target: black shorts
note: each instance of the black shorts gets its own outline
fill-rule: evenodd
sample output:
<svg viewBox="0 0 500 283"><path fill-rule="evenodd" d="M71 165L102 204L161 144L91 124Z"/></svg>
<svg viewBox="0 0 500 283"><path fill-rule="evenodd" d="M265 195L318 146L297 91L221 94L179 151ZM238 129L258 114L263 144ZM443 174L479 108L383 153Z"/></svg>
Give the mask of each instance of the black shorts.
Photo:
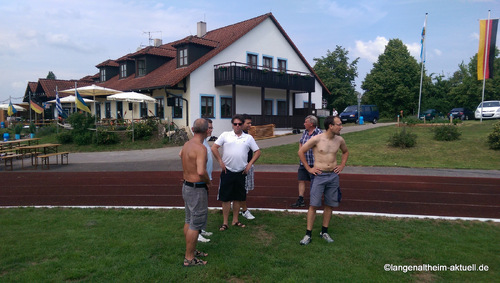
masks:
<svg viewBox="0 0 500 283"><path fill-rule="evenodd" d="M232 172L226 169L226 172L222 171L220 177L219 190L217 199L224 202L233 201L246 201L246 192L245 187L246 179L246 175L241 172Z"/></svg>
<svg viewBox="0 0 500 283"><path fill-rule="evenodd" d="M298 180L301 181L311 181L311 174L305 169L303 165L299 165L298 172Z"/></svg>

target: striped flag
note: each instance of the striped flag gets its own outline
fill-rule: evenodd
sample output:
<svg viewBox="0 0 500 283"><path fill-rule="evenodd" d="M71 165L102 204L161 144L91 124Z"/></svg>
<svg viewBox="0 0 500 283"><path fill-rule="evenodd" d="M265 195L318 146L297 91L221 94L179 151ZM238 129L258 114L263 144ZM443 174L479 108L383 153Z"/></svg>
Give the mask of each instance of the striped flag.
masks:
<svg viewBox="0 0 500 283"><path fill-rule="evenodd" d="M17 114L17 111L10 101L7 112L8 116L13 116L16 112Z"/></svg>
<svg viewBox="0 0 500 283"><path fill-rule="evenodd" d="M56 107L58 114L59 118L60 117L66 118L66 116L63 110L62 105L60 101L60 100L57 90L56 92Z"/></svg>
<svg viewBox="0 0 500 283"><path fill-rule="evenodd" d="M82 110L83 111L90 113L91 113L90 109L89 108L80 95L76 89L75 88L76 104L77 108Z"/></svg>
<svg viewBox="0 0 500 283"><path fill-rule="evenodd" d="M30 101L30 106L32 110L39 114L43 113L44 110L43 107L42 107L36 103L32 101Z"/></svg>
<svg viewBox="0 0 500 283"><path fill-rule="evenodd" d="M496 43L496 37L498 25L498 19L491 20L480 20L480 35L478 55L477 66L478 80L488 79L493 77L493 65L495 57Z"/></svg>

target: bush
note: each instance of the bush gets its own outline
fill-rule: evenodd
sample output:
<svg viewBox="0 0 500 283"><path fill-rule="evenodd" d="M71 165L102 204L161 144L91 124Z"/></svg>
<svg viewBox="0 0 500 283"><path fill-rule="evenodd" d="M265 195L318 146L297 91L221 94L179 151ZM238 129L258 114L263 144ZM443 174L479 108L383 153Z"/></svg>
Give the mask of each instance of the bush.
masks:
<svg viewBox="0 0 500 283"><path fill-rule="evenodd" d="M115 144L119 142L119 138L117 134L114 132L108 131L104 129L100 128L99 128L97 132L97 144L100 145L104 145Z"/></svg>
<svg viewBox="0 0 500 283"><path fill-rule="evenodd" d="M432 129L434 133L434 139L438 141L452 141L460 139L461 133L456 126L450 125L446 125L444 126L438 126Z"/></svg>
<svg viewBox="0 0 500 283"><path fill-rule="evenodd" d="M93 132L87 131L88 132L76 133L78 134L72 133L72 135L73 141L78 145L86 145L91 144L93 140L94 134Z"/></svg>
<svg viewBox="0 0 500 283"><path fill-rule="evenodd" d="M158 119L153 118L149 118L145 120L134 124L134 139L139 140L149 140L157 129L158 125ZM128 126L128 130L132 130L132 125ZM130 135L132 134L131 132Z"/></svg>
<svg viewBox="0 0 500 283"><path fill-rule="evenodd" d="M95 128L95 116L85 114L76 112L69 116L68 121L74 129L70 131L72 135L72 140L78 145L86 145L92 143L93 139L93 133L88 130L90 128Z"/></svg>
<svg viewBox="0 0 500 283"><path fill-rule="evenodd" d="M498 122L494 124L493 128L493 132L488 135L488 141L487 141L490 148L491 149L496 150L500 150L500 122Z"/></svg>
<svg viewBox="0 0 500 283"><path fill-rule="evenodd" d="M65 131L61 133L59 133L56 137L56 141L57 139L58 143L65 144L69 144L73 142L73 138L71 132L69 131Z"/></svg>
<svg viewBox="0 0 500 283"><path fill-rule="evenodd" d="M409 148L414 147L416 144L417 135L406 131L406 127L403 127L402 130L394 134L389 140L389 145L394 146L392 147Z"/></svg>
<svg viewBox="0 0 500 283"><path fill-rule="evenodd" d="M187 133L185 130L186 129L176 129L174 133L169 137L165 137L163 141L164 144L181 145L182 145L189 140Z"/></svg>
<svg viewBox="0 0 500 283"><path fill-rule="evenodd" d="M52 125L50 125L48 126L40 127L37 134L38 137L47 136L57 132L57 130L56 126Z"/></svg>
<svg viewBox="0 0 500 283"><path fill-rule="evenodd" d="M401 118L401 123L411 126L412 125L423 123L423 121L415 117L406 117L402 119Z"/></svg>

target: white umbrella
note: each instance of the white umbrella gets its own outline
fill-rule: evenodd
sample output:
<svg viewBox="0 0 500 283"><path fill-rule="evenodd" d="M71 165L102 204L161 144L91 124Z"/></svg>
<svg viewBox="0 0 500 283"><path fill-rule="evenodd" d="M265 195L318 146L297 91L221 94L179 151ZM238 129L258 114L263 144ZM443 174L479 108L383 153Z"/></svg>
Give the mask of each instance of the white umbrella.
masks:
<svg viewBox="0 0 500 283"><path fill-rule="evenodd" d="M73 104L77 103L76 102L76 98L74 95L71 95L61 98L60 99L61 104L66 103L70 103L71 105L71 111L73 111ZM84 102L87 103L92 103L97 101L91 99L83 98ZM52 100L46 102L48 103L56 103L56 99Z"/></svg>
<svg viewBox="0 0 500 283"><path fill-rule="evenodd" d="M76 89L81 96L92 96L94 100L94 113L97 120L96 105L95 97L98 96L107 95L122 92L117 90L116 90L99 86L93 84L89 86L80 87L76 87ZM67 93L75 93L75 88L64 90L58 92Z"/></svg>
<svg viewBox="0 0 500 283"><path fill-rule="evenodd" d="M13 107L18 111L26 111L26 109L18 105L13 104ZM0 110L8 110L9 104L0 104Z"/></svg>
<svg viewBox="0 0 500 283"><path fill-rule="evenodd" d="M156 99L144 94L133 92L122 92L117 94L109 95L106 100L117 101L122 101L134 103L156 103L157 101ZM134 111L132 108L132 141L134 141L134 120L133 115Z"/></svg>

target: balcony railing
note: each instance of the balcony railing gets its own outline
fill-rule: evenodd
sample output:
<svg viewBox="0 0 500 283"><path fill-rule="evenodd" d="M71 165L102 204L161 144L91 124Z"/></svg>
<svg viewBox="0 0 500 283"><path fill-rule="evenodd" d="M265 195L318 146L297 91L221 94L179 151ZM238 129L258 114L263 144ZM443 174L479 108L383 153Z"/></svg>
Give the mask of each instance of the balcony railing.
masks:
<svg viewBox="0 0 500 283"><path fill-rule="evenodd" d="M309 73L288 70L284 71L274 68L270 68L262 66L251 66L247 64L235 62L230 62L226 63L220 64L214 66L215 87L235 84L236 85L281 89L288 89L292 91L313 92L315 91L315 81L313 76Z"/></svg>

